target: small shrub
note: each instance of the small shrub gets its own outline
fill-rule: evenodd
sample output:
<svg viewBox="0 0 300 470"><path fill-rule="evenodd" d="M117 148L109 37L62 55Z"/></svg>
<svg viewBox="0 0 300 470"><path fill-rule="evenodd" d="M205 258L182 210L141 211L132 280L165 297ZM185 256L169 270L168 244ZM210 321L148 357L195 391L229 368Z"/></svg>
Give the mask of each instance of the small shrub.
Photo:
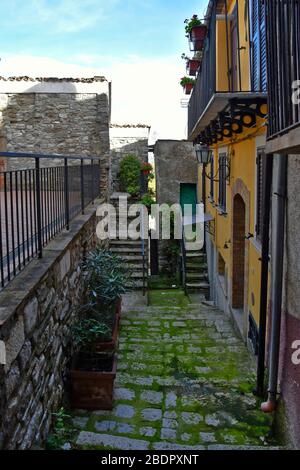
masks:
<svg viewBox="0 0 300 470"><path fill-rule="evenodd" d="M56 450L61 449L64 444L69 441L72 441L75 435L75 430L71 424L71 416L66 413L62 406L57 413L53 413L54 420L54 424L52 432L48 438L46 444L46 448L50 450Z"/></svg>
<svg viewBox="0 0 300 470"><path fill-rule="evenodd" d="M120 162L120 173L119 175L122 188L132 196L137 196L140 192L141 180L140 182L141 166L140 160L136 156L132 155L128 155Z"/></svg>

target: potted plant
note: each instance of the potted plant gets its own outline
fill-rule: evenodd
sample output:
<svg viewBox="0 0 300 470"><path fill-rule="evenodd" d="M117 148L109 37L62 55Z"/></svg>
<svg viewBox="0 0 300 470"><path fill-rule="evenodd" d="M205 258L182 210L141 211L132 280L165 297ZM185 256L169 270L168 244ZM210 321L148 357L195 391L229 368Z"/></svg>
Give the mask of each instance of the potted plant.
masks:
<svg viewBox="0 0 300 470"><path fill-rule="evenodd" d="M196 82L195 79L190 78L185 76L180 81L180 85L184 88L185 92L185 94L190 95L193 88Z"/></svg>
<svg viewBox="0 0 300 470"><path fill-rule="evenodd" d="M198 17L198 15L192 15L194 16L190 19L186 19L184 23L186 24L185 28L186 34L189 39L192 43L193 44L193 48L195 51L199 51L203 49L204 41L206 37L207 33L207 26L204 24L202 22Z"/></svg>
<svg viewBox="0 0 300 470"><path fill-rule="evenodd" d="M151 164L147 162L142 162L141 165L141 170L143 174L148 175L153 171L153 168Z"/></svg>
<svg viewBox="0 0 300 470"><path fill-rule="evenodd" d="M131 284L131 272L120 257L114 253L98 247L90 253L83 265L86 287L86 297L84 305L79 309L79 318L73 329L73 356L70 375L71 383L71 404L73 408L92 409L111 409L113 397L113 386L116 373L116 358L115 351L117 347L118 339L119 322L121 311L121 295L127 291Z"/></svg>
<svg viewBox="0 0 300 470"><path fill-rule="evenodd" d="M147 192L149 193L143 195L140 201L140 203L147 207L147 209L150 209L152 205L156 203L155 199L154 198L152 193L151 192Z"/></svg>
<svg viewBox="0 0 300 470"><path fill-rule="evenodd" d="M71 370L70 374L71 378L71 404L73 408L87 409L91 410L106 409L112 409L113 403L113 392L114 382L116 375L116 356L114 351L101 352L97 352L95 346L99 335L108 333L107 325L93 318L81 318L74 328L73 335L73 343L76 351L73 356Z"/></svg>
<svg viewBox="0 0 300 470"><path fill-rule="evenodd" d="M201 60L199 58L195 57L192 59L191 59L184 54L182 54L182 58L186 61L186 69L189 76L196 76L198 70L201 64Z"/></svg>
<svg viewBox="0 0 300 470"><path fill-rule="evenodd" d="M98 335L96 347L96 351L112 350L117 347L119 324L121 313L121 296L132 286L131 273L123 259L113 252L98 247L90 253L83 265L83 268L86 280L86 302L81 309L82 312L104 324L109 328L107 334Z"/></svg>

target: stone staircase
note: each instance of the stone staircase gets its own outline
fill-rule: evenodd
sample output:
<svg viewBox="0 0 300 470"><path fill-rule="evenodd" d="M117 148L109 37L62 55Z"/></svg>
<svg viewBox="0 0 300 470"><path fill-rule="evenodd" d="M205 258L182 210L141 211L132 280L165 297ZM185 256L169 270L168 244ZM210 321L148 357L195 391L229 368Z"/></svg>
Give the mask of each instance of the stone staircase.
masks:
<svg viewBox="0 0 300 470"><path fill-rule="evenodd" d="M145 287L147 290L148 282L148 241L144 239L144 251L145 255L143 260L143 244L141 239L136 240L132 240L129 238L123 239L117 228L117 239L110 239L109 243L109 247L112 252L116 253L123 258L126 264L132 273L131 277L133 281L135 290L139 290ZM117 210L117 223L119 220L119 216L127 217L128 225L137 217L132 216L128 216L128 214L121 211L119 214L119 196L126 197L129 195L122 193L114 193L111 197L111 202ZM128 208L130 204L130 199L128 198Z"/></svg>
<svg viewBox="0 0 300 470"><path fill-rule="evenodd" d="M186 260L185 290L189 294L193 294L195 293L204 295L207 300L209 298L210 288L208 281L207 268L207 259L206 254L201 246L195 242L185 242Z"/></svg>

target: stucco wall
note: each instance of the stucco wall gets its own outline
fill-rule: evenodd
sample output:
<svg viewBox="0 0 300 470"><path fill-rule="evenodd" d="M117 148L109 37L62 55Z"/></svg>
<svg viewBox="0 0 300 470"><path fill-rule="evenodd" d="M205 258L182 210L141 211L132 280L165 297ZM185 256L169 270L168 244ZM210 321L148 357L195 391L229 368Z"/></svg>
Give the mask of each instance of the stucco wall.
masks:
<svg viewBox="0 0 300 470"><path fill-rule="evenodd" d="M180 203L180 183L184 183L197 184L197 175L198 173L197 162L194 148L192 142L171 140L158 140L155 145L154 154L156 173L156 181L157 199L158 203Z"/></svg>

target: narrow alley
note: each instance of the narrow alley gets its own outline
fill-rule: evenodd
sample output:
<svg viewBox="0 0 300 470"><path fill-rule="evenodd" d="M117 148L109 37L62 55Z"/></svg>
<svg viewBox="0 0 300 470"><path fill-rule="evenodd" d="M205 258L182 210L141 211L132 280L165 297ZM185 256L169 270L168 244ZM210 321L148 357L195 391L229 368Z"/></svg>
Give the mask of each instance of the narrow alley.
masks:
<svg viewBox="0 0 300 470"><path fill-rule="evenodd" d="M236 335L230 322L221 311L205 302L191 303L181 290L156 290L149 293L150 306L122 313L114 407L112 411L77 411L72 420L78 432L72 447L83 449L162 450L240 449L273 448L277 445L271 435L271 416L262 413L252 391L255 381L255 363L241 339Z"/></svg>

